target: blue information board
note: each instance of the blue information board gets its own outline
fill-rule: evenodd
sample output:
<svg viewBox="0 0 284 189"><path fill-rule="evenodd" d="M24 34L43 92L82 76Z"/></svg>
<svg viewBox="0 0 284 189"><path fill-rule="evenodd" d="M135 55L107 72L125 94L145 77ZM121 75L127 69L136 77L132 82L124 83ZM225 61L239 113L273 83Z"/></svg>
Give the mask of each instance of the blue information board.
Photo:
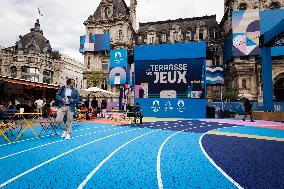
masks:
<svg viewBox="0 0 284 189"><path fill-rule="evenodd" d="M170 118L206 118L206 63L205 59L206 55L206 42L193 43L172 44L154 45L148 45L135 47L134 55L135 65L135 103L140 103L144 116Z"/></svg>

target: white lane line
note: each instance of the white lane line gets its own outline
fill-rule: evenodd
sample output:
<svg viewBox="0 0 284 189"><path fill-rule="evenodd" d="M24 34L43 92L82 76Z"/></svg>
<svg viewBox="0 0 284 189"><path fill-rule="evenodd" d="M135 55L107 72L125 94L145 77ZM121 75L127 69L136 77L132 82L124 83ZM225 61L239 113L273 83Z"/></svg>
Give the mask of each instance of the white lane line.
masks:
<svg viewBox="0 0 284 189"><path fill-rule="evenodd" d="M30 151L43 147L47 146L61 142L66 141L62 139L62 140L55 141L50 143L48 143L41 145L31 148L17 152L16 152L12 154L7 155L2 157L0 157L0 160L5 159L9 157L10 157L26 152ZM105 129L107 130L98 131L91 133L87 133L89 134L82 135L71 137L71 140L77 138L84 136L95 134L107 131L116 130L114 129Z"/></svg>
<svg viewBox="0 0 284 189"><path fill-rule="evenodd" d="M29 139L18 140L17 142L13 142L5 144L0 145L0 147L13 144L18 143L24 142L29 140L33 140L37 138L27 138ZM49 137L54 136L56 135L54 134L50 134L52 135L48 135L44 136L45 135L38 136L41 138ZM79 130L73 130L73 132L77 132ZM92 129L96 129L100 127L95 127ZM58 132L58 135L62 134ZM88 127L87 129L89 129Z"/></svg>
<svg viewBox="0 0 284 189"><path fill-rule="evenodd" d="M162 150L167 141L174 136L184 131L180 131L178 132L177 132L168 137L162 144L159 149L157 157L157 175L158 185L159 189L163 189L163 186L162 179L160 165L161 167L160 163L161 165L161 156Z"/></svg>
<svg viewBox="0 0 284 189"><path fill-rule="evenodd" d="M164 129L165 129L167 128L163 128L153 131L150 132L139 136L135 138L130 141L129 141L118 148L114 151L98 165L86 178L78 187L77 189L82 189L92 177L110 158L117 152L124 147L130 143L146 135L151 134L151 133L160 131ZM174 134L173 136L181 132L185 131L186 130L181 130L183 131L180 131ZM156 126L161 126L159 125L158 125ZM170 126L169 128L171 128ZM142 129L141 127L140 129Z"/></svg>
<svg viewBox="0 0 284 189"><path fill-rule="evenodd" d="M21 177L22 177L27 174L49 163L72 152L77 150L86 146L94 143L111 137L114 136L125 133L133 131L138 129L131 129L129 130L114 134L98 139L92 141L77 147L70 150L57 156L46 161L24 172L6 181L0 185L0 189L1 188L16 180Z"/></svg>
<svg viewBox="0 0 284 189"><path fill-rule="evenodd" d="M202 143L202 138L209 132L211 131L209 131L205 133L200 137L199 142L200 147L203 153L213 166L225 177L237 187L237 188L242 189L244 188L241 186L232 178L215 163L214 161L207 153L204 149Z"/></svg>
<svg viewBox="0 0 284 189"><path fill-rule="evenodd" d="M82 189L92 177L106 162L120 150L132 142L142 137L158 131L160 130L154 130L156 131L152 131L139 136L129 141L122 145L118 148L116 149L110 154L105 159L99 163L97 167L93 169L85 179L78 187L77 189Z"/></svg>

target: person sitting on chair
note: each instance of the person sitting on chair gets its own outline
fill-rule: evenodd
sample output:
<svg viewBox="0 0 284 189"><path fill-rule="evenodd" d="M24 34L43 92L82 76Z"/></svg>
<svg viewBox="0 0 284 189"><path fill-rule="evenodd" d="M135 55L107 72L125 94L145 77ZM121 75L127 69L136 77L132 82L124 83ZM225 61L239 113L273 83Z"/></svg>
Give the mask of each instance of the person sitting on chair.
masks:
<svg viewBox="0 0 284 189"><path fill-rule="evenodd" d="M139 103L136 103L136 104L133 110L134 110L135 116L134 121L136 125L136 118L140 118L140 124L143 124L142 119L143 117L141 108Z"/></svg>

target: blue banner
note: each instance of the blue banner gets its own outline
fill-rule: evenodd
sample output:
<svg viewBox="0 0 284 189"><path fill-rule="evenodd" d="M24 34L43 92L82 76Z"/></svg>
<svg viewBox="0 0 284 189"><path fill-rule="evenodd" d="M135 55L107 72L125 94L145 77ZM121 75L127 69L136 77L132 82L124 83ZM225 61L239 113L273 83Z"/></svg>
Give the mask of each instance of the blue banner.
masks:
<svg viewBox="0 0 284 189"><path fill-rule="evenodd" d="M110 50L110 34L108 33L104 33L106 34L92 34L81 36L80 37L80 47L79 51L80 53L91 52L97 52L105 50L107 51Z"/></svg>
<svg viewBox="0 0 284 189"><path fill-rule="evenodd" d="M127 73L127 60L128 62L127 55L127 50L125 49L119 49L115 50L111 50L110 53L110 63L109 84L112 85L122 85L128 83L127 80L129 73Z"/></svg>
<svg viewBox="0 0 284 189"><path fill-rule="evenodd" d="M135 61L135 76L136 92L135 94L136 98L201 98L205 98L205 78L204 74L205 66L205 59L178 59L176 60L155 60Z"/></svg>
<svg viewBox="0 0 284 189"><path fill-rule="evenodd" d="M135 101L140 103L143 111L143 115L149 117L187 118L206 118L206 59L206 42L193 43L173 44L153 45L135 46L134 56L135 64Z"/></svg>
<svg viewBox="0 0 284 189"><path fill-rule="evenodd" d="M172 118L205 118L206 112L206 100L204 99L177 99L179 98L171 99L158 99L160 98L155 99L151 98L151 99L147 98L149 99L135 99L135 103L140 103L143 115L143 116L148 117Z"/></svg>
<svg viewBox="0 0 284 189"><path fill-rule="evenodd" d="M122 67L126 68L127 66L127 50L125 49L118 49L116 50L111 50L110 53L110 67Z"/></svg>

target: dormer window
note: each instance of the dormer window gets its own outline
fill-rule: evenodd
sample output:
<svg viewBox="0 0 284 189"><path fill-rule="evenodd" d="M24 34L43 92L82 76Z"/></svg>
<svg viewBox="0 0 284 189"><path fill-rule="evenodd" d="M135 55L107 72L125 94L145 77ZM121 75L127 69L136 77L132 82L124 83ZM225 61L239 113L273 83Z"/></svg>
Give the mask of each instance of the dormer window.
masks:
<svg viewBox="0 0 284 189"><path fill-rule="evenodd" d="M29 53L34 54L36 51L36 47L32 45L31 45L28 47Z"/></svg>
<svg viewBox="0 0 284 189"><path fill-rule="evenodd" d="M203 32L205 32L203 30L199 30L199 40L203 40L204 38Z"/></svg>
<svg viewBox="0 0 284 189"><path fill-rule="evenodd" d="M17 76L17 68L14 66L13 65L10 69L11 75L11 77L16 78Z"/></svg>
<svg viewBox="0 0 284 189"><path fill-rule="evenodd" d="M216 29L214 27L213 32L213 37L215 40L216 36Z"/></svg>
<svg viewBox="0 0 284 189"><path fill-rule="evenodd" d="M105 7L104 10L104 17L106 20L109 16L110 12L110 8L109 7Z"/></svg>
<svg viewBox="0 0 284 189"><path fill-rule="evenodd" d="M187 41L191 41L192 39L191 34L191 30L188 30L186 34L186 39Z"/></svg>
<svg viewBox="0 0 284 189"><path fill-rule="evenodd" d="M155 35L153 34L148 34L147 39L148 37L148 43L152 44L155 43Z"/></svg>
<svg viewBox="0 0 284 189"><path fill-rule="evenodd" d="M173 33L173 41L174 43L178 42L178 32L176 31L174 32Z"/></svg>
<svg viewBox="0 0 284 189"><path fill-rule="evenodd" d="M138 37L138 44L142 44L142 36L140 34Z"/></svg>
<svg viewBox="0 0 284 189"><path fill-rule="evenodd" d="M167 38L166 33L164 33L161 35L162 43L166 43L167 42Z"/></svg>

